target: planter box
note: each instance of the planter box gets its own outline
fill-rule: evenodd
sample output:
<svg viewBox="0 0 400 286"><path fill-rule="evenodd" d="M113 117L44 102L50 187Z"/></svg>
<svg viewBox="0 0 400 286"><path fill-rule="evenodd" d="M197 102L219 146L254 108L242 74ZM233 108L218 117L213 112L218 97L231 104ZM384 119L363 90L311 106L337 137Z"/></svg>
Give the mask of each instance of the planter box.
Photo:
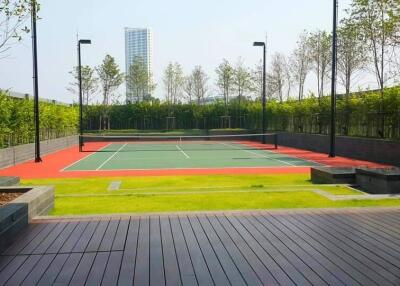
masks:
<svg viewBox="0 0 400 286"><path fill-rule="evenodd" d="M374 169L362 168L356 170L356 179L357 183L363 191L373 194L400 194L400 168L378 169Z"/></svg>
<svg viewBox="0 0 400 286"><path fill-rule="evenodd" d="M13 241L15 237L22 229L26 227L31 220L36 216L48 214L54 207L54 187L0 187L0 192L23 193L22 195L4 206L0 207L0 253L2 253Z"/></svg>
<svg viewBox="0 0 400 286"><path fill-rule="evenodd" d="M354 184L356 181L356 172L354 168L340 168L318 167L312 167L311 170L311 179L314 184Z"/></svg>
<svg viewBox="0 0 400 286"><path fill-rule="evenodd" d="M10 186L19 185L20 181L20 178L18 177L0 177L0 187L6 186Z"/></svg>

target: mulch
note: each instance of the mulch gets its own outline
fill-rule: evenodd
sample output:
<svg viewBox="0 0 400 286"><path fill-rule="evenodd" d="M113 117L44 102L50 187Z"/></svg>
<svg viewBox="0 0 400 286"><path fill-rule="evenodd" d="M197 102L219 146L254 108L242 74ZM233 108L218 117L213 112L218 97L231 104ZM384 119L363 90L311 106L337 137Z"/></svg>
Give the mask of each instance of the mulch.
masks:
<svg viewBox="0 0 400 286"><path fill-rule="evenodd" d="M0 193L0 206L2 206L13 200L22 195L21 193Z"/></svg>

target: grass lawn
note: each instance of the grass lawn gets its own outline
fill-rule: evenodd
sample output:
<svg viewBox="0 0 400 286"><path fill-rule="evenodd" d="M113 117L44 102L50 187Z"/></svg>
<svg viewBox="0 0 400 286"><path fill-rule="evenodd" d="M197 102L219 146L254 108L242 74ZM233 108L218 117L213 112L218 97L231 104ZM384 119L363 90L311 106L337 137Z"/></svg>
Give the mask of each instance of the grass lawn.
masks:
<svg viewBox="0 0 400 286"><path fill-rule="evenodd" d="M345 186L335 186L313 185L309 180L309 175L215 175L213 176L142 177L105 178L65 179L31 180L23 180L22 185L54 185L56 189L56 195L55 208L51 215L78 215L124 213L193 211L268 209L287 208L336 208L347 207L400 206L400 200L394 199L375 201L332 201L313 192L313 190L320 190L328 192L334 195L352 195L360 193ZM110 191L108 189L111 182L120 182L121 184L118 190Z"/></svg>

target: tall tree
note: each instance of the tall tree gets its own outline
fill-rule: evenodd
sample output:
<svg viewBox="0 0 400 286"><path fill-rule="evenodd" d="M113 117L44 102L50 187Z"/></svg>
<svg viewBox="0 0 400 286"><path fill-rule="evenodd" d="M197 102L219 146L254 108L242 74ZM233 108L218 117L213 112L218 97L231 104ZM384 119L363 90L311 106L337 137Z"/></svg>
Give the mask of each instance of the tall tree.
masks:
<svg viewBox="0 0 400 286"><path fill-rule="evenodd" d="M184 96L188 103L191 104L193 103L194 91L194 80L192 74L185 77L184 78L183 90L185 95Z"/></svg>
<svg viewBox="0 0 400 286"><path fill-rule="evenodd" d="M236 64L233 75L233 80L234 88L237 93L237 96L239 104L239 106L244 96L251 88L251 75L248 69L244 64L242 59L240 58L239 58L237 63Z"/></svg>
<svg viewBox="0 0 400 286"><path fill-rule="evenodd" d="M146 101L150 100L153 92L156 87L152 80L152 76L149 72L145 63L140 57L136 57L131 65L130 65L128 74L126 75L127 89L128 89L127 96L127 101L131 103L134 101L138 102L142 101Z"/></svg>
<svg viewBox="0 0 400 286"><path fill-rule="evenodd" d="M31 11L31 5L32 1L36 1L36 7L38 11L40 9L40 5L37 0L0 0L0 55L5 54L13 45L22 40L23 34L29 33L30 29L25 25L26 20L29 19Z"/></svg>
<svg viewBox="0 0 400 286"><path fill-rule="evenodd" d="M181 99L185 81L182 68L179 63L169 63L167 67L164 72L163 80L166 92L166 101L171 104L175 104Z"/></svg>
<svg viewBox="0 0 400 286"><path fill-rule="evenodd" d="M350 94L352 85L352 81L355 74L359 71L364 68L368 61L368 54L364 42L360 40L359 35L358 26L351 22L352 21L347 19L342 21L340 28L338 30L338 76L339 80L345 89L347 99Z"/></svg>
<svg viewBox="0 0 400 286"><path fill-rule="evenodd" d="M123 82L124 80L124 74L120 70L113 57L107 54L103 61L102 65L96 68L100 81L102 87L103 99L103 105L105 106L103 114L103 126L105 129L106 125L110 130L109 110L108 106L116 99L116 95L114 93Z"/></svg>
<svg viewBox="0 0 400 286"><path fill-rule="evenodd" d="M196 66L193 71L191 77L192 75L193 83L193 93L194 97L196 100L198 105L200 105L204 104L204 102L206 95L208 91L208 85L207 87L208 78L207 74L204 72L202 67L200 66Z"/></svg>
<svg viewBox="0 0 400 286"><path fill-rule="evenodd" d="M95 74L95 70L89 66L81 66L82 78L82 88L83 104L88 105L91 101L97 90L99 81ZM74 69L69 72L73 77L74 81L69 84L70 86L66 89L73 94L79 95L79 68L74 66Z"/></svg>
<svg viewBox="0 0 400 286"><path fill-rule="evenodd" d="M291 63L292 71L294 78L298 85L298 99L302 101L304 94L304 87L307 76L310 71L311 67L311 63L309 47L307 34L305 32L301 34L299 39L297 43L297 47L293 53L291 59Z"/></svg>
<svg viewBox="0 0 400 286"><path fill-rule="evenodd" d="M351 7L351 17L358 26L358 30L362 40L367 44L372 57L374 71L382 96L385 85L388 80L388 70L391 52L390 45L395 37L396 33L398 17L396 16L398 12L400 1L398 0L353 0Z"/></svg>
<svg viewBox="0 0 400 286"><path fill-rule="evenodd" d="M277 53L272 56L271 67L270 71L267 76L268 77L268 81L269 93L271 96L275 94L280 102L283 102L284 90L285 84L286 86L285 65L285 57L282 53Z"/></svg>
<svg viewBox="0 0 400 286"><path fill-rule="evenodd" d="M253 93L256 100L261 100L263 87L263 65L262 61L258 63L251 72L251 92Z"/></svg>
<svg viewBox="0 0 400 286"><path fill-rule="evenodd" d="M233 89L234 81L234 69L229 62L225 59L223 59L223 61L218 67L216 70L217 77L217 86L223 96L225 105L225 107L227 107L229 103L231 93Z"/></svg>
<svg viewBox="0 0 400 286"><path fill-rule="evenodd" d="M329 69L331 62L331 58L332 38L330 34L325 31L317 31L310 34L308 40L309 47L310 57L314 71L317 77L317 81L318 87L317 89L318 93L318 97L321 98L324 94L325 79L328 75Z"/></svg>

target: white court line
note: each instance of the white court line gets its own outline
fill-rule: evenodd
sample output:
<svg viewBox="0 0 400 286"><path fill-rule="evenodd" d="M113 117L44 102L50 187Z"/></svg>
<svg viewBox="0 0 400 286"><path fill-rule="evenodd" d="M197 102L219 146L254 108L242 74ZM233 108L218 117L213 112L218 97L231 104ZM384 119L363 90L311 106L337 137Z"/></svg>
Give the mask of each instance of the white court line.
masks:
<svg viewBox="0 0 400 286"><path fill-rule="evenodd" d="M236 148L238 150L246 152L260 157L266 158L268 159L277 161L291 166L297 167L297 165L292 164L288 162L284 161L274 158L268 156L263 154L258 154L260 153L253 152L249 150L242 149L236 146L225 143L219 143L230 147ZM263 151L262 149L261 151Z"/></svg>
<svg viewBox="0 0 400 286"><path fill-rule="evenodd" d="M94 151L90 154L89 155L84 157L77 161L76 161L60 170L60 172L64 172L67 169L71 167L88 158L94 155L98 152L103 150L110 146L110 145L114 143L110 143L96 151Z"/></svg>
<svg viewBox="0 0 400 286"><path fill-rule="evenodd" d="M125 143L124 145L119 148L116 152L105 161L95 170L98 171L106 164L114 157L126 146L127 146L128 143Z"/></svg>
<svg viewBox="0 0 400 286"><path fill-rule="evenodd" d="M186 153L184 152L180 146L176 145L177 149L188 159L190 159L190 156Z"/></svg>

